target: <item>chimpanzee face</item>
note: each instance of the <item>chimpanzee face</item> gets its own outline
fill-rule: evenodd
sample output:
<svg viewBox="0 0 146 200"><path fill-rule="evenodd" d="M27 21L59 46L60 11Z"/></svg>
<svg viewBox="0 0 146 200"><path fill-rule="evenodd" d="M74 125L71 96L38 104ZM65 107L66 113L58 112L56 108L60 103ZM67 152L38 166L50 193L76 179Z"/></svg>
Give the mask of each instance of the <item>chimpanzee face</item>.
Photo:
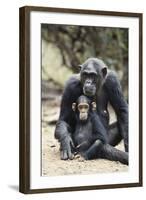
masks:
<svg viewBox="0 0 146 200"><path fill-rule="evenodd" d="M98 59L90 58L92 59L88 59L81 67L80 78L81 76L81 82L83 86L83 91L84 95L89 96L95 96L96 93L98 93L98 91L101 85L102 81L104 78L107 72L107 69L102 61Z"/></svg>
<svg viewBox="0 0 146 200"><path fill-rule="evenodd" d="M88 118L89 111L92 109L92 110L96 110L96 103L94 102L90 103L89 99L85 96L83 95L79 97L77 101L77 103L73 103L72 106L73 111L76 112L76 113L81 121L86 121Z"/></svg>
<svg viewBox="0 0 146 200"><path fill-rule="evenodd" d="M87 120L88 116L89 108L89 104L87 103L83 103L85 102L78 104L77 108L79 112L79 119L84 121Z"/></svg>
<svg viewBox="0 0 146 200"><path fill-rule="evenodd" d="M81 79L83 86L83 91L84 95L91 96L95 96L96 92L97 78L97 73L93 72L89 72L88 70L84 71L83 70L81 77L83 79Z"/></svg>

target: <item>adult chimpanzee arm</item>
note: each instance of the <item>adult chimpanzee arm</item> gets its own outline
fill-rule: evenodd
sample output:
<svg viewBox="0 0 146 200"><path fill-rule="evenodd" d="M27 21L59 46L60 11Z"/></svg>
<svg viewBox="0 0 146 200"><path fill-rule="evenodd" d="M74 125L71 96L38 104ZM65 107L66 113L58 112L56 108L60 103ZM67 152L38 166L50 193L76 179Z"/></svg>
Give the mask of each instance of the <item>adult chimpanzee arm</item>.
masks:
<svg viewBox="0 0 146 200"><path fill-rule="evenodd" d="M104 86L104 90L105 88L107 95L108 93L108 98L110 103L114 109L117 116L117 121L119 132L122 136L124 140L125 150L126 151L128 151L128 105L124 98L121 87L120 83L115 73L113 72L109 72L105 80Z"/></svg>
<svg viewBox="0 0 146 200"><path fill-rule="evenodd" d="M61 159L65 159L64 160L68 159L72 159L73 155L72 154L72 148L73 144L71 135L73 127L74 127L75 123L75 119L74 114L72 110L72 103L75 102L76 102L76 100L81 94L81 87L80 82L77 78L73 77L67 82L62 98L60 114L59 119L56 125L55 134L55 138L59 140L61 148Z"/></svg>
<svg viewBox="0 0 146 200"><path fill-rule="evenodd" d="M72 109L72 104L74 101L75 103L77 99L82 93L82 87L80 82L76 77L72 77L67 81L66 86L63 93L61 102L59 119L56 125L55 136L56 139L60 140L65 137L68 133L60 129L61 125L60 125L63 121L66 122L67 127L65 128L69 129L73 128L75 124L75 117L74 113Z"/></svg>
<svg viewBox="0 0 146 200"><path fill-rule="evenodd" d="M69 159L73 159L72 148L74 148L74 146L70 131L70 129L67 123L64 121L59 120L57 123L56 129L55 131L55 135L60 135L61 133L60 139L59 137L60 147L60 155L61 159L66 160L69 158Z"/></svg>

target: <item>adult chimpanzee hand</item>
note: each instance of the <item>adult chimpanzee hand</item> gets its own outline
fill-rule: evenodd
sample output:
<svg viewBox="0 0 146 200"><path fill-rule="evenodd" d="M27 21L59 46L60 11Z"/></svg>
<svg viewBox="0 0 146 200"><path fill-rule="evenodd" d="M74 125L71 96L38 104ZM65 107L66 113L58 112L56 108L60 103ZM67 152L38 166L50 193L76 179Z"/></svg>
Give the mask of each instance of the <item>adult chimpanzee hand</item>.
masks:
<svg viewBox="0 0 146 200"><path fill-rule="evenodd" d="M60 155L62 160L72 159L70 160L72 160L74 156L73 152L74 144L71 137L69 136L71 135L66 135L68 136L64 136L66 137L64 138L60 141L61 147Z"/></svg>

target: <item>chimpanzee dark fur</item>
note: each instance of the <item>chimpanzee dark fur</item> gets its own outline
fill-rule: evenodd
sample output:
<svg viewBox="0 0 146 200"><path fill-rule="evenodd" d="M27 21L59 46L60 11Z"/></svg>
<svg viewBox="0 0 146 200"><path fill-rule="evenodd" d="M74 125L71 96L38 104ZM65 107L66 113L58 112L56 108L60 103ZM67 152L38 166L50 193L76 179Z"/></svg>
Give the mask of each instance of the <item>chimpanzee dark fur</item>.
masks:
<svg viewBox="0 0 146 200"><path fill-rule="evenodd" d="M75 146L74 148L76 152L80 154L86 159L106 158L106 159L114 161L118 161L124 164L128 164L128 153L126 152L121 151L115 148L108 144L107 143L107 133L101 122L99 117L97 113L97 111L92 110L92 101L88 98L87 97L82 95L78 98L76 107L75 111L76 121L75 131L72 136L73 142ZM83 105L81 104L86 102L89 106L89 110L85 111L85 108L83 112L87 112L87 119L85 120L80 119L80 112L78 108L78 105Z"/></svg>
<svg viewBox="0 0 146 200"><path fill-rule="evenodd" d="M106 139L110 145L115 145L123 138L124 140L125 150L128 151L128 107L127 103L124 99L119 80L117 78L115 72L109 71L106 66L101 60L94 58L89 58L81 67L80 75L76 75L70 78L66 84L63 95L61 105L61 109L59 119L56 125L55 138L58 139L61 145L61 159L73 159L72 148L73 144L72 140L76 125L76 121L74 113L72 109L72 103L77 101L78 97L84 94L95 101L97 105L97 114L98 114L95 118L98 122L102 124L101 132L107 131L106 132ZM116 114L117 119L117 123L109 125L109 120L108 103L111 104ZM111 150L113 154L115 150Z"/></svg>

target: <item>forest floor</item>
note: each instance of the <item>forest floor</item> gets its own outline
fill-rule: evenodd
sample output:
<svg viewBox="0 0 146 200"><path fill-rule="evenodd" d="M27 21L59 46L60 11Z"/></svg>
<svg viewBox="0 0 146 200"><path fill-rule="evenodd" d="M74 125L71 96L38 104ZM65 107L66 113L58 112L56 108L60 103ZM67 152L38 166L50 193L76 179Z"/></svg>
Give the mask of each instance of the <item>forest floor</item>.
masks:
<svg viewBox="0 0 146 200"><path fill-rule="evenodd" d="M124 172L128 170L128 166L122 164L118 162L101 159L87 161L79 158L76 158L72 160L65 160L67 161L60 160L59 144L57 140L54 137L55 123L58 118L59 110L60 105L58 103L58 99L55 100L57 101L42 101L42 176L54 176L65 175L82 174L89 175L87 174L103 173L120 172ZM123 143L122 141L117 147L119 149L124 150Z"/></svg>

